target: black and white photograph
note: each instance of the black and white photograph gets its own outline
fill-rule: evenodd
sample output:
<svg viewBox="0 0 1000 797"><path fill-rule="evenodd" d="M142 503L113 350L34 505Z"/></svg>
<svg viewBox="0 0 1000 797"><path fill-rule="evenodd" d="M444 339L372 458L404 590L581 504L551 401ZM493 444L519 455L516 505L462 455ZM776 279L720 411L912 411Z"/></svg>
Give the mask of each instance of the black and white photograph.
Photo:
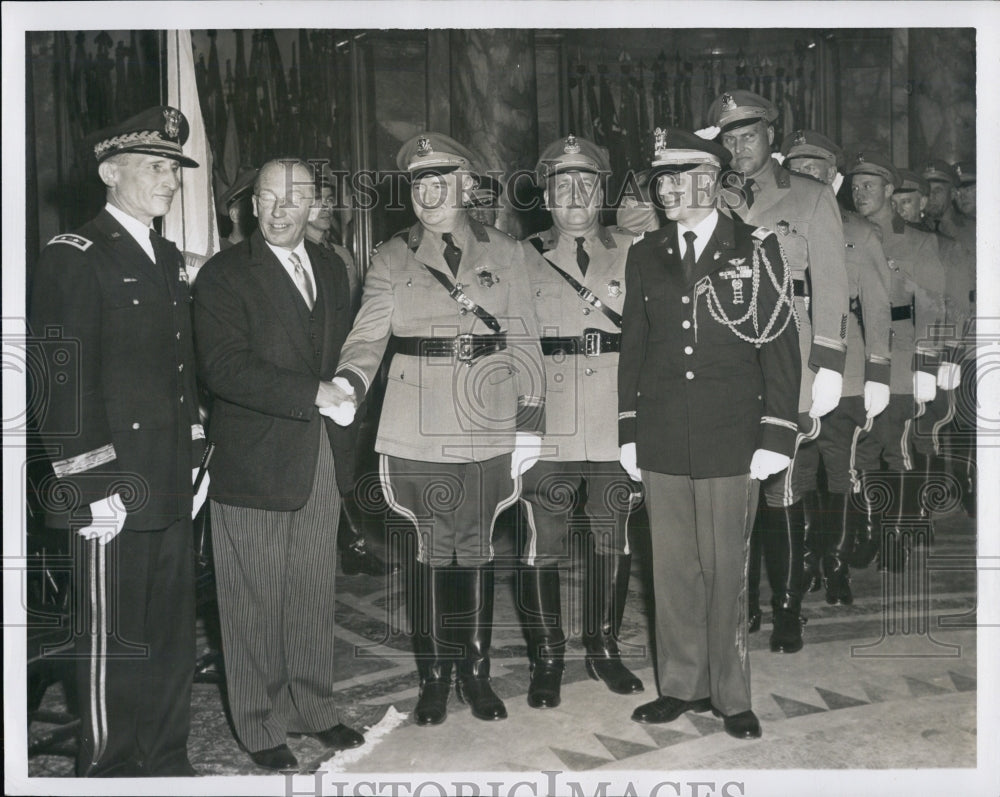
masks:
<svg viewBox="0 0 1000 797"><path fill-rule="evenodd" d="M1000 11L993 2L746 2L371 0L3 3L4 794L542 797L999 794L1000 528L1000 306L997 154Z"/></svg>

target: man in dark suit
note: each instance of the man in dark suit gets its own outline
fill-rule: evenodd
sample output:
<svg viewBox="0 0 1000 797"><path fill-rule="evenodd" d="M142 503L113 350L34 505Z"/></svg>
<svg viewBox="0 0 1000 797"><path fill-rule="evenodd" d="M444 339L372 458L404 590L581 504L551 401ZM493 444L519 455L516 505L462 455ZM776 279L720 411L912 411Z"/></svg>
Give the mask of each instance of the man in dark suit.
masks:
<svg viewBox="0 0 1000 797"><path fill-rule="evenodd" d="M204 445L195 386L187 275L180 251L152 229L152 221L166 213L180 184L180 166L197 167L182 151L189 124L177 108L155 107L92 137L90 142L108 202L97 217L72 234L57 235L43 251L31 286L30 319L48 375L43 408L37 422L55 477L44 492L49 525L77 532L74 565L78 594L76 628L85 629L77 639L81 729L76 773L81 776L193 776L186 750L195 646L194 580L191 521L205 495L192 500L192 468L197 469Z"/></svg>
<svg viewBox="0 0 1000 797"><path fill-rule="evenodd" d="M198 276L194 316L200 374L214 397L209 434L216 446L211 494L213 545L229 702L237 735L255 763L269 769L296 769L297 763L284 738L289 732L311 734L333 750L362 745L362 735L340 723L331 686L334 670L334 586L337 520L340 508L335 462L343 431L322 416L347 398L330 380L350 324L349 290L344 266L334 254L305 240L306 221L318 211L310 168L300 161L282 160L264 164L255 183L253 203L260 229L250 237L210 259Z"/></svg>
<svg viewBox="0 0 1000 797"><path fill-rule="evenodd" d="M619 437L622 465L633 479L644 481L655 574L655 628L659 698L634 710L633 720L646 723L668 723L687 711L713 711L724 718L726 732L739 739L760 737L760 725L751 708L746 601L747 540L757 503L757 481L788 467L797 435L797 402L801 367L790 274L776 236L764 228L755 228L717 210L720 169L731 159L727 149L682 130L657 130L653 165L658 194L669 220L666 226L634 242L628 255L619 374Z"/></svg>

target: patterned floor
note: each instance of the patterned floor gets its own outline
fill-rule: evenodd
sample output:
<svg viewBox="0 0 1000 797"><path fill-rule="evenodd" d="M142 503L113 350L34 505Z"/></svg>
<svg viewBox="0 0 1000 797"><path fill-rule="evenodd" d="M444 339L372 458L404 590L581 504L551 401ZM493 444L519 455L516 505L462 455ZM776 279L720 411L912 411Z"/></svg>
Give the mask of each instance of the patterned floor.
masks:
<svg viewBox="0 0 1000 797"><path fill-rule="evenodd" d="M773 654L768 650L769 616L751 642L754 707L764 727L764 739L750 744L729 738L712 714L686 714L670 725L644 726L630 721L632 708L656 696L648 624L648 557L642 524L634 541L633 576L622 636L628 646L630 665L647 685L644 695L616 696L586 675L579 638L579 576L564 585L564 606L572 631L560 708L544 711L530 710L525 701L528 678L525 642L515 615L510 571L498 571L492 679L511 716L504 722L486 723L477 720L452 696L446 723L430 729L414 726L409 716L417 698L417 680L408 638L397 631L403 614L401 577L340 576L335 616L340 651L332 669L346 724L373 730L365 747L333 757L309 737L289 740L304 769L354 773L458 772L574 772L697 769L884 769L976 766L977 717L975 524L960 511L937 519L933 548L917 550L905 580L887 580L873 568L853 574L856 600L852 607L827 607L821 591L805 598L805 648L796 655ZM189 757L203 775L262 775L235 742L226 714L224 689L215 683L195 683ZM50 686L28 731L32 743L44 742L68 718L62 686ZM70 776L72 737L29 758L29 775ZM209 649L214 619L209 611L200 622L200 645ZM510 553L510 538L500 537L497 553Z"/></svg>

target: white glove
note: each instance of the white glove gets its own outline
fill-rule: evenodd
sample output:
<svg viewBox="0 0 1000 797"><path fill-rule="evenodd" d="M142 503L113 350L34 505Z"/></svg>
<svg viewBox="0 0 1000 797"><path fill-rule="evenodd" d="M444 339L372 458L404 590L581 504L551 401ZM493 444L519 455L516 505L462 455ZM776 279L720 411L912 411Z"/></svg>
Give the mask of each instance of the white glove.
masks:
<svg viewBox="0 0 1000 797"><path fill-rule="evenodd" d="M841 398L843 379L841 373L825 368L820 368L814 378L812 389L812 404L808 415L813 418L819 418L827 414L837 407Z"/></svg>
<svg viewBox="0 0 1000 797"><path fill-rule="evenodd" d="M770 476L780 472L789 466L791 460L788 456L765 449L757 449L754 453L750 465L750 477L757 480L763 480Z"/></svg>
<svg viewBox="0 0 1000 797"><path fill-rule="evenodd" d="M197 492L193 497L192 520L196 517L203 506L207 497L208 490L210 479L210 474L206 471L205 475ZM192 485L196 480L200 468L195 467L192 471Z"/></svg>
<svg viewBox="0 0 1000 797"><path fill-rule="evenodd" d="M542 454L542 437L536 434L523 432L517 432L515 436L515 447L511 454L511 478L515 479L529 470L536 464Z"/></svg>
<svg viewBox="0 0 1000 797"><path fill-rule="evenodd" d="M866 412L868 418L874 418L884 411L889 402L890 396L890 391L889 386L879 382L866 381L864 385L864 405Z"/></svg>
<svg viewBox="0 0 1000 797"><path fill-rule="evenodd" d="M961 368L958 363L946 363L940 364L937 375L937 386L944 390L954 390L959 386L961 378Z"/></svg>
<svg viewBox="0 0 1000 797"><path fill-rule="evenodd" d="M90 503L92 518L90 526L78 529L77 534L88 540L96 539L100 545L105 545L121 532L124 526L127 514L123 501L119 493L115 493L107 498Z"/></svg>
<svg viewBox="0 0 1000 797"><path fill-rule="evenodd" d="M637 450L635 441L621 446L620 451L619 461L622 467L633 481L642 482L642 477L641 471L637 465Z"/></svg>
<svg viewBox="0 0 1000 797"><path fill-rule="evenodd" d="M356 404L353 400L349 402L343 402L337 406L320 408L320 414L330 418L339 425L344 426L348 426L354 421L356 410ZM353 387L348 380L342 377L335 377L331 382L353 398L355 392Z"/></svg>
<svg viewBox="0 0 1000 797"><path fill-rule="evenodd" d="M921 371L915 371L913 376L914 396L915 400L920 402L927 403L933 401L936 395L937 384L937 380L933 374L929 374Z"/></svg>

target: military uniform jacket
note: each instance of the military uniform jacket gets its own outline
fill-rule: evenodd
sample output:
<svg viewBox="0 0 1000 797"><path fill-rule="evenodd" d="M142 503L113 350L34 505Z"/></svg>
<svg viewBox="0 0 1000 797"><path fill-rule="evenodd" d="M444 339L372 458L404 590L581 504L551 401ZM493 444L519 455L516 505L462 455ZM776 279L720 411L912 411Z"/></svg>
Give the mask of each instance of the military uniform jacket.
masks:
<svg viewBox="0 0 1000 797"><path fill-rule="evenodd" d="M727 190L722 193L746 223L763 226L775 232L784 251L794 279L805 281L809 288L810 298L807 312L803 298L795 300L800 320L802 358L812 369L804 369L799 401L800 411L807 411L811 403L812 372L821 367L843 373L845 364L847 316L849 311L849 294L841 213L833 193L829 187L815 180L792 173L773 161L756 181L758 187L752 208L747 209L741 197Z"/></svg>
<svg viewBox="0 0 1000 797"><path fill-rule="evenodd" d="M891 393L913 395L912 373L917 369L936 375L941 353L941 332L944 321L945 270L939 256L937 239L934 234L923 232L907 224L897 215L893 215L891 225L886 229L880 229L882 246L890 269L890 304L902 311L910 310L910 317L892 321L891 379L890 387Z"/></svg>
<svg viewBox="0 0 1000 797"><path fill-rule="evenodd" d="M955 350L960 345L968 330L974 313L975 291L975 254L954 239L942 233L937 233L939 252L945 271L945 292L944 296L945 308L946 333L943 341L946 347L941 357L951 360L957 359L959 355Z"/></svg>
<svg viewBox="0 0 1000 797"><path fill-rule="evenodd" d="M42 252L31 287L30 323L47 376L37 422L42 440L49 452L56 481L46 503L50 524L59 527L90 523L89 504L119 491L128 510L127 529L160 530L192 512L192 468L200 464L205 434L199 421L190 315L190 296L183 258L174 244L154 233L152 237L156 260L154 264L123 226L106 210L73 234L56 236Z"/></svg>
<svg viewBox="0 0 1000 797"><path fill-rule="evenodd" d="M890 385L890 349L891 321L889 295L890 271L880 242L878 228L856 213L844 211L842 217L844 231L846 263L851 301L851 312L848 320L847 353L842 396L863 396L865 382L870 381Z"/></svg>
<svg viewBox="0 0 1000 797"><path fill-rule="evenodd" d="M797 433L797 402L801 371L796 323L791 314L791 285L779 288L785 275L777 237L763 228L753 228L720 212L717 225L689 281L684 279L677 225L672 222L631 245L627 263L622 349L619 370L619 443L636 442L639 468L700 479L747 474L753 452L759 447L792 456ZM756 309L761 332L778 307L771 335L781 331L772 341L758 346L743 339L715 317L722 312L730 319L740 319ZM776 283L763 270L754 276L756 250L769 261ZM745 336L758 336L750 316L735 328ZM752 303L754 283L760 284L755 308Z"/></svg>
<svg viewBox="0 0 1000 797"><path fill-rule="evenodd" d="M315 403L320 381L332 379L339 352L350 325L349 287L344 265L334 253L307 241L305 245L315 280L317 300L311 313L289 276L258 230L249 238L212 257L200 271L195 287L194 321L201 379L214 396L208 432L216 447L211 466L210 497L223 503L272 511L292 511L304 506L310 495L323 428L339 469L343 451L352 445L354 432L320 415Z"/></svg>
<svg viewBox="0 0 1000 797"><path fill-rule="evenodd" d="M575 237L562 235L554 227L530 237L526 243L528 270L536 317L543 337L581 337L586 330L595 329L618 334L621 329L602 312L580 297L575 289L549 263L555 264L592 292L602 304L620 315L625 301L625 261L634 235L617 228L600 227L584 244L590 259L585 277L577 265ZM544 356L546 375L546 432L543 458L561 461L617 461L619 454L617 435L617 382L619 353L611 352L594 356L557 354Z"/></svg>
<svg viewBox="0 0 1000 797"><path fill-rule="evenodd" d="M416 338L495 334L479 317L456 302L429 269L436 270L460 287L466 296L497 319L507 336L507 349L465 364L454 357L430 357L396 353L391 359L375 450L387 455L429 462L483 461L513 450L515 431L543 431L545 382L535 317L526 274L525 253L520 243L498 230L468 219L463 231L456 231L456 243L463 252L457 276L453 278L443 255L444 245L439 235L428 232L419 223L388 240L375 251L365 282L361 308L341 353L337 374L350 380L360 401L367 394L392 336Z"/></svg>

